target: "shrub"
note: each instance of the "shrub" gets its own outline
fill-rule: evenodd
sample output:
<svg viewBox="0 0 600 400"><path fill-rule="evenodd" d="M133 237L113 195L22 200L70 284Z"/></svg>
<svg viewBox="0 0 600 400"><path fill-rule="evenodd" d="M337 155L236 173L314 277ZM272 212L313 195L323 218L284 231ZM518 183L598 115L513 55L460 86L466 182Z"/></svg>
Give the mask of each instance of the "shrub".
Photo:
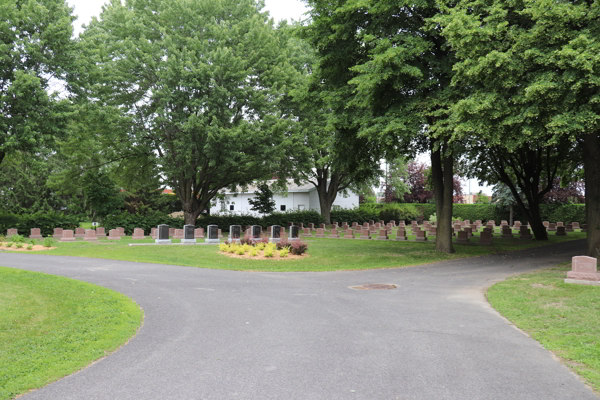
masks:
<svg viewBox="0 0 600 400"><path fill-rule="evenodd" d="M279 256L282 257L287 257L289 252L288 248L285 248L285 247L280 250L279 251Z"/></svg>
<svg viewBox="0 0 600 400"><path fill-rule="evenodd" d="M399 221L409 221L417 219L419 217L419 213L415 204L403 204L393 203L391 204L386 204L379 212L379 219L387 223L392 220Z"/></svg>
<svg viewBox="0 0 600 400"><path fill-rule="evenodd" d="M304 242L300 241L293 241L290 246L290 250L292 254L297 255L301 255L307 251L307 249L308 245Z"/></svg>
<svg viewBox="0 0 600 400"><path fill-rule="evenodd" d="M251 246L255 244L253 239L252 238L248 236L244 236L243 238L240 238L240 244L245 245L251 245Z"/></svg>
<svg viewBox="0 0 600 400"><path fill-rule="evenodd" d="M33 248L33 244L30 244L27 246L27 250L32 250Z"/></svg>
<svg viewBox="0 0 600 400"><path fill-rule="evenodd" d="M3 234L0 234L0 242L4 242L6 238L5 237Z"/></svg>
<svg viewBox="0 0 600 400"><path fill-rule="evenodd" d="M22 235L16 234L18 235L14 235L11 237L11 241L15 243L24 243L24 237Z"/></svg>
<svg viewBox="0 0 600 400"><path fill-rule="evenodd" d="M44 240L43 246L48 248L53 246L54 242L54 241L53 237L49 235Z"/></svg>
<svg viewBox="0 0 600 400"><path fill-rule="evenodd" d="M6 242L6 247L10 247L9 248L13 246L13 243L12 242L8 242L7 244Z"/></svg>
<svg viewBox="0 0 600 400"><path fill-rule="evenodd" d="M268 248L265 248L264 253L263 253L265 257L273 257L274 255L274 248L270 247L266 247Z"/></svg>
<svg viewBox="0 0 600 400"><path fill-rule="evenodd" d="M240 247L237 248L236 253L238 255L244 255L245 253L244 248L240 246Z"/></svg>
<svg viewBox="0 0 600 400"><path fill-rule="evenodd" d="M17 243L16 242L15 247L20 249L21 248L25 245L22 243Z"/></svg>
<svg viewBox="0 0 600 400"><path fill-rule="evenodd" d="M280 250L284 248L288 248L290 245L287 238L284 237L280 239L280 240L276 245L277 250Z"/></svg>
<svg viewBox="0 0 600 400"><path fill-rule="evenodd" d="M250 254L253 258L254 257L258 255L258 249L255 247L253 247L250 252Z"/></svg>
<svg viewBox="0 0 600 400"><path fill-rule="evenodd" d="M219 246L219 250L222 252L227 252L228 246L229 248L228 244L224 243L221 243Z"/></svg>
<svg viewBox="0 0 600 400"><path fill-rule="evenodd" d="M76 229L79 225L79 217L74 215L66 215L53 211L40 212L29 214L23 214L19 215L0 212L0 231L4 233L7 229L16 228L21 235L29 235L31 228L40 228L42 236L48 235L53 233L53 229L60 226L64 229Z"/></svg>

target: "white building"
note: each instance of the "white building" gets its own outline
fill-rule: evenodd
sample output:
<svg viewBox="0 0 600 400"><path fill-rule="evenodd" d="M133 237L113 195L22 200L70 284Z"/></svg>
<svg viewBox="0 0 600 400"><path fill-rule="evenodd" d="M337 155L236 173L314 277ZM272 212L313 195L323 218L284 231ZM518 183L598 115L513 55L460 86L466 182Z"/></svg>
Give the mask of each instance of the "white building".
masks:
<svg viewBox="0 0 600 400"><path fill-rule="evenodd" d="M298 210L313 210L320 213L320 206L318 196L316 189L312 184L308 183L300 185L296 185L292 180L288 180L288 189L286 193L280 193L274 192L273 200L276 202L275 209L276 212L282 212ZM217 200L216 204L212 205L210 210L211 214L222 213L248 214L259 216L258 212L252 210L248 200L255 197L254 193L258 188L254 186L250 186L243 192L240 191L236 192L220 191L226 197L223 201ZM359 196L349 190L346 198L339 192L332 206L332 209L345 208L353 208L359 206ZM269 184L275 181L268 181Z"/></svg>

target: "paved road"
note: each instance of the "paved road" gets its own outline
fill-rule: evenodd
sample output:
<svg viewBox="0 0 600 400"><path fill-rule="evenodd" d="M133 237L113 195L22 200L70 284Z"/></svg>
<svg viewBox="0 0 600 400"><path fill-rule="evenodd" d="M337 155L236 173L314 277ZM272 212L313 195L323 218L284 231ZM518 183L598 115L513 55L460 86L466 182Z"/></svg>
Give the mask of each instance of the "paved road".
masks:
<svg viewBox="0 0 600 400"><path fill-rule="evenodd" d="M529 250L515 254L454 261L402 269L317 273L250 273L104 260L46 256L27 254L0 254L0 265L56 274L95 283L121 292L135 299L145 311L145 325L132 341L114 354L73 375L26 395L25 399L431 399L598 400L597 396L536 342L513 327L488 306L483 296L483 288L504 277L566 260L584 251L584 243L572 242L549 248ZM394 283L400 287L393 290L352 291L349 287L366 283Z"/></svg>

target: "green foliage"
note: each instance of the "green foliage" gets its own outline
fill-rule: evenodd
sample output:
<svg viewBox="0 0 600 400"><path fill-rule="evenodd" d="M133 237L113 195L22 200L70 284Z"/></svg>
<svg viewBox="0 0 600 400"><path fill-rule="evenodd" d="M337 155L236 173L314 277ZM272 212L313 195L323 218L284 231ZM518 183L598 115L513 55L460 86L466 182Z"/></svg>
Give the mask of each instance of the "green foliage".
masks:
<svg viewBox="0 0 600 400"><path fill-rule="evenodd" d="M105 6L100 19L92 21L80 38L84 71L71 82L89 103L96 129L103 134L105 143L118 157L155 157L154 163L170 186L177 192L187 217L193 222L222 188L249 184L278 170L281 160L287 157L288 144L284 139L292 120L278 108L295 73L288 61L286 36L277 34L273 23L254 0L158 0L154 1L111 2Z"/></svg>
<svg viewBox="0 0 600 400"><path fill-rule="evenodd" d="M347 222L350 224L353 222L358 222L362 223L371 220L378 220L379 214L378 204L362 204L359 208L349 209L332 210L331 215L331 219L339 224L343 222Z"/></svg>
<svg viewBox="0 0 600 400"><path fill-rule="evenodd" d="M298 240L297 241L293 241L291 242L289 247L290 251L293 255L300 255L304 254L307 250L308 248L308 244L302 241Z"/></svg>
<svg viewBox="0 0 600 400"><path fill-rule="evenodd" d="M102 224L105 228L107 232L118 227L124 227L126 235L131 235L136 227L143 229L146 235L150 234L152 228L156 228L159 224L166 224L173 228L182 229L184 224L182 219L177 218L173 218L166 214L156 211L149 211L148 213L142 214L141 213L131 214L124 212L119 214L109 215L106 216Z"/></svg>
<svg viewBox="0 0 600 400"><path fill-rule="evenodd" d="M262 182L257 186L257 190L254 192L256 197L248 199L248 203L252 206L250 210L256 211L262 214L268 214L272 213L275 209L276 203L273 198L273 193L266 182Z"/></svg>
<svg viewBox="0 0 600 400"><path fill-rule="evenodd" d="M387 223L392 220L397 222L402 221L409 221L417 219L418 215L419 215L416 204L404 204L392 203L387 205L380 210L378 219L383 220Z"/></svg>
<svg viewBox="0 0 600 400"><path fill-rule="evenodd" d="M123 199L114 181L109 177L107 173L98 169L96 170L88 170L84 175L82 181L82 187L86 202L88 206L92 211L92 219L95 220L97 215L102 221L105 216L118 210L123 207Z"/></svg>
<svg viewBox="0 0 600 400"><path fill-rule="evenodd" d="M55 242L52 236L48 236L44 238L43 246L48 248L53 246Z"/></svg>
<svg viewBox="0 0 600 400"><path fill-rule="evenodd" d="M8 213L0 213L0 231L4 232L8 229L12 228L16 228L21 235L28 236L32 228L40 228L43 236L51 235L54 228L73 229L79 227L79 216L67 215L53 211L47 212L39 212L32 214L25 214L19 215Z"/></svg>
<svg viewBox="0 0 600 400"><path fill-rule="evenodd" d="M71 36L73 31L72 22L75 18L72 14L72 10L65 0L5 0L0 3L0 15L2 15L0 53L2 57L0 64L0 165L6 154L19 150L34 151L60 134L66 123L67 100L58 100L57 94L48 95L51 90L50 79L63 79L75 58L72 53L73 43Z"/></svg>
<svg viewBox="0 0 600 400"><path fill-rule="evenodd" d="M287 257L289 253L289 249L286 247L285 247L280 250L279 251L279 256L283 258Z"/></svg>
<svg viewBox="0 0 600 400"><path fill-rule="evenodd" d="M29 244L28 246L27 244L27 250L33 250L33 246L35 246L33 244Z"/></svg>
<svg viewBox="0 0 600 400"><path fill-rule="evenodd" d="M565 223L573 222L586 223L585 205L579 204L566 204L564 205L541 205L540 208L544 220L555 222L561 221Z"/></svg>
<svg viewBox="0 0 600 400"><path fill-rule="evenodd" d="M20 249L21 248L24 246L24 243L15 243L15 247Z"/></svg>
<svg viewBox="0 0 600 400"><path fill-rule="evenodd" d="M24 240L25 242L24 236L18 234L16 235L11 236L10 240L14 243L24 243Z"/></svg>
<svg viewBox="0 0 600 400"><path fill-rule="evenodd" d="M325 222L322 215L315 211L307 210L296 210L282 213L276 212L270 215L264 216L259 224L264 227L268 226L277 225L283 226L287 228L289 222L293 222L295 224L303 223L306 225L310 223L317 225Z"/></svg>

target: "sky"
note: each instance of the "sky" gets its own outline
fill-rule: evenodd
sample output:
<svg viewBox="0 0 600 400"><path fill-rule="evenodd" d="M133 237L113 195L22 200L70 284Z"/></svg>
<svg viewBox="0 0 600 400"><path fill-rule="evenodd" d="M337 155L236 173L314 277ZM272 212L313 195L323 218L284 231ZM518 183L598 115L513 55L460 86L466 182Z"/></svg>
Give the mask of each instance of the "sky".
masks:
<svg viewBox="0 0 600 400"><path fill-rule="evenodd" d="M283 19L293 19L297 20L306 18L302 14L307 11L304 3L298 0L265 0L265 8L275 20L277 22ZM81 32L81 24L86 24L91 20L92 16L97 16L100 14L102 5L107 2L104 0L67 0L68 4L75 8L73 13L79 17L75 22L75 33L78 34Z"/></svg>

